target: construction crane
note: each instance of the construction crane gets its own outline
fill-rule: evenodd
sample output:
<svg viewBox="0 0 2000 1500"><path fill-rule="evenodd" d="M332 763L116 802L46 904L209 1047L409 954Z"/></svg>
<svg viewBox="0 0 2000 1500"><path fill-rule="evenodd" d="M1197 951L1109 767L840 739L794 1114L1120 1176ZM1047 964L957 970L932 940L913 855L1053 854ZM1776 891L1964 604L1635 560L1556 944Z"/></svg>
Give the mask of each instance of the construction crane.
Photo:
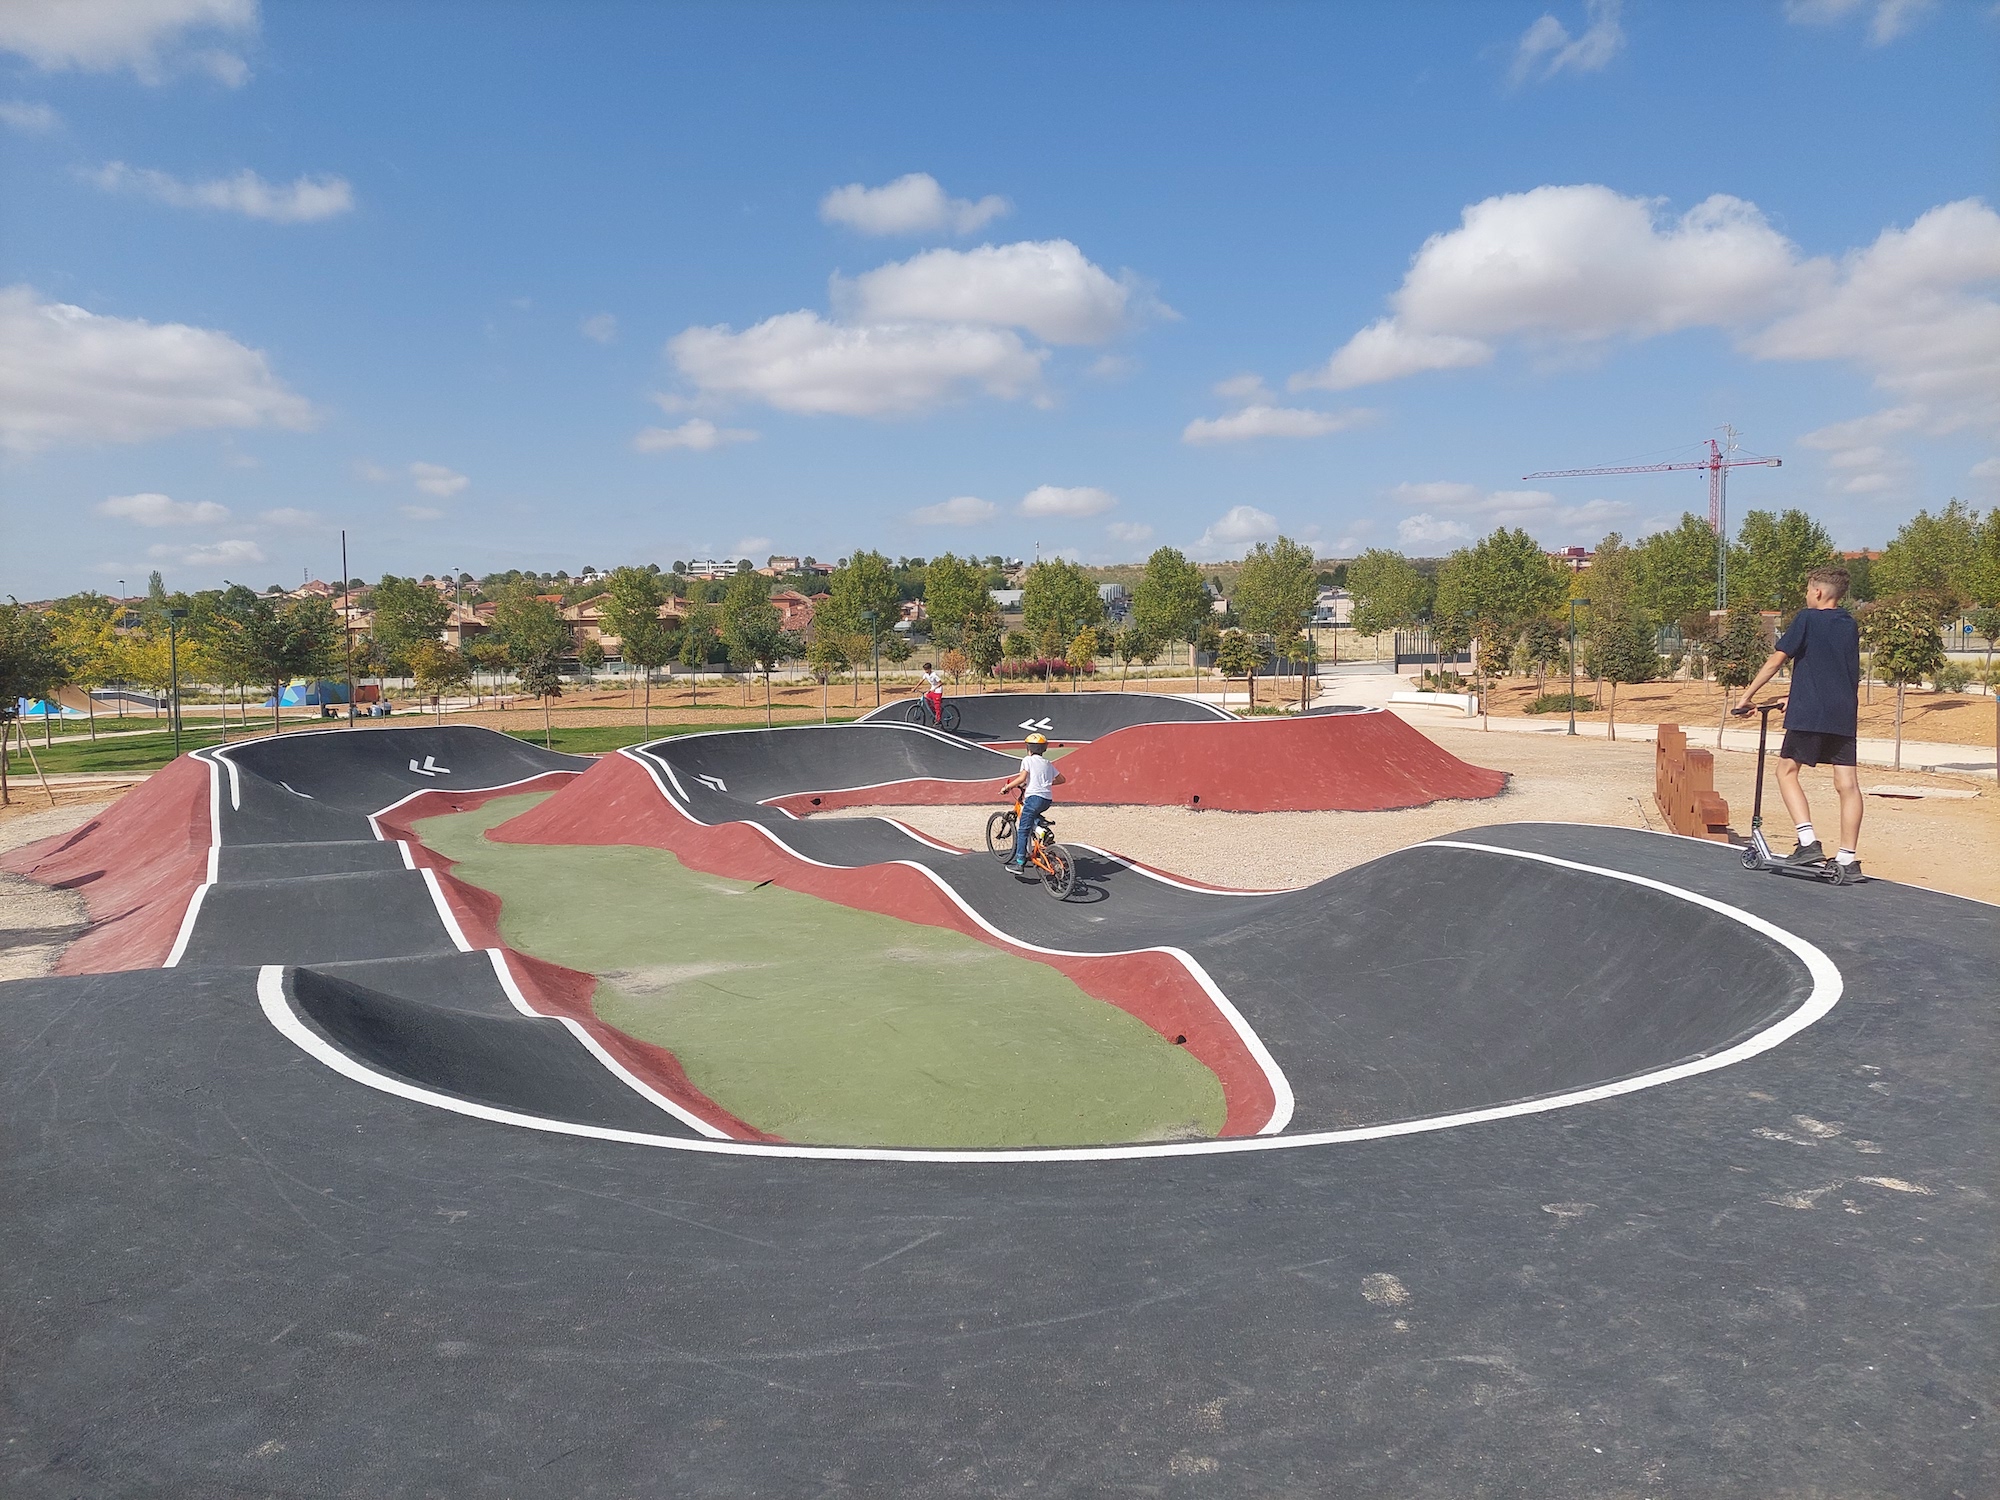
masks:
<svg viewBox="0 0 2000 1500"><path fill-rule="evenodd" d="M1727 608L1727 537L1726 482L1728 470L1737 467L1782 467L1781 458L1765 456L1731 457L1739 451L1735 429L1725 425L1723 442L1707 439L1708 456L1698 461L1582 468L1526 474L1523 479L1545 479L1705 469L1710 477L1709 523L1718 540L1717 553L1716 610Z"/></svg>

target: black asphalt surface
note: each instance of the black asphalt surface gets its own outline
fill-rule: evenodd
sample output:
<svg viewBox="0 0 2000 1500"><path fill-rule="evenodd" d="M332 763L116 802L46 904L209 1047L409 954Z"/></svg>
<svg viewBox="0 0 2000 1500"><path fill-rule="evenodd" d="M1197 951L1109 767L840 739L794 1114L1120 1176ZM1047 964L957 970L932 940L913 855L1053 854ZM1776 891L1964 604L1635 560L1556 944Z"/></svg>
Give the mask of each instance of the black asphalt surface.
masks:
<svg viewBox="0 0 2000 1500"><path fill-rule="evenodd" d="M979 743L1019 743L1033 731L1045 732L1054 743L1074 745L1091 741L1119 729L1145 724L1233 720L1236 716L1220 708L1188 698L1158 694L1117 692L1004 694L959 694L947 690L946 699L961 711L957 736ZM905 699L870 711L859 722L904 722L912 700Z"/></svg>
<svg viewBox="0 0 2000 1500"><path fill-rule="evenodd" d="M986 1165L734 1159L551 1135L460 1116L363 1087L313 1059L264 1021L253 969L233 962L0 986L0 1340L0 1492L9 1496L1270 1495L1977 1497L2000 1493L1995 1439L1994 994L2000 944L1995 908L1878 881L1843 889L1744 872L1728 849L1623 830L1520 824L1460 836L1654 879L1749 910L1825 950L1846 985L1831 1013L1778 1047L1724 1069L1581 1106L1420 1135L1229 1156ZM1371 1108L1430 1108L1444 1078L1523 1069L1566 1049L1595 1056L1600 1076L1678 1047L1715 1048L1790 1001L1786 965L1735 924L1653 932L1687 901L1498 854L1422 847L1300 895L1239 902L1257 936L1207 946L1219 984L1298 945L1298 996L1255 1022L1294 1079L1312 1073L1285 1016L1365 1039L1325 1054L1370 1088ZM477 973L486 956L451 952L319 964L287 976L295 1007L354 1056L514 1099L536 1027ZM284 777L330 814L369 811L367 784ZM1513 1059L1484 1056L1480 995L1524 1036ZM538 1054L537 1078L565 1098L583 1086L572 1052ZM268 832L286 804L249 796L241 828ZM1315 939L1327 911L1382 938ZM368 869L301 883L394 876Z"/></svg>

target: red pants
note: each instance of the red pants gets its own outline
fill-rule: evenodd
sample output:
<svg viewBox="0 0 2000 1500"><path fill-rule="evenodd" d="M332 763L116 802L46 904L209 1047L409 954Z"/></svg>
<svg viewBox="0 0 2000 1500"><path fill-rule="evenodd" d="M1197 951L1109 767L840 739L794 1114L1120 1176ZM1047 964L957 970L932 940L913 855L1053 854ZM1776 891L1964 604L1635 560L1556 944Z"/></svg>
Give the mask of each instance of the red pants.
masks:
<svg viewBox="0 0 2000 1500"><path fill-rule="evenodd" d="M941 719L942 692L932 691L924 694L924 700L934 720Z"/></svg>

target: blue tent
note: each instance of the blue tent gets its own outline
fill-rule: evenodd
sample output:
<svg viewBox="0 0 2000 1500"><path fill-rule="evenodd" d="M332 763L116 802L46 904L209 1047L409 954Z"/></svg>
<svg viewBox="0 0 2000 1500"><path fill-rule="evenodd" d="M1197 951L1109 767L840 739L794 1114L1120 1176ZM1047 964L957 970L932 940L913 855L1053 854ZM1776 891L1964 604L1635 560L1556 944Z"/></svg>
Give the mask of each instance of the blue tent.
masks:
<svg viewBox="0 0 2000 1500"><path fill-rule="evenodd" d="M17 699L17 716L21 718L35 718L82 719L87 717L85 712L43 700Z"/></svg>
<svg viewBox="0 0 2000 1500"><path fill-rule="evenodd" d="M321 706L347 703L349 690L344 682L323 680L293 683L284 688L277 703L282 706ZM272 700L268 698L262 704L266 707L274 706Z"/></svg>

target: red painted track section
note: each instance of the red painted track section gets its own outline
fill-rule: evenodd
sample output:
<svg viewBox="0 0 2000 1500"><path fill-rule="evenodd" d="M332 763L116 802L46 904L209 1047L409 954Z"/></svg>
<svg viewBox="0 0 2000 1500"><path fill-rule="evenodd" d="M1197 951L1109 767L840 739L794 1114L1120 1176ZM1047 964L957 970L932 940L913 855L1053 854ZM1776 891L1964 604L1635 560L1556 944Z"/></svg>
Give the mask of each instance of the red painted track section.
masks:
<svg viewBox="0 0 2000 1500"><path fill-rule="evenodd" d="M1075 981L1087 994L1125 1010L1171 1041L1184 1036L1189 1051L1216 1074L1223 1087L1227 1109L1222 1135L1252 1135L1269 1119L1276 1103L1267 1077L1189 970L1169 954L1155 950L1119 955L1069 955L1027 950L994 937L918 868L892 863L848 869L815 864L786 851L754 825L739 822L710 826L694 823L669 804L647 771L628 757L613 754L544 803L491 831L490 839L533 844L626 844L666 849L692 868L736 879L763 880L848 906L963 932L993 946L1047 963Z"/></svg>
<svg viewBox="0 0 2000 1500"><path fill-rule="evenodd" d="M205 879L211 838L209 770L202 762L185 756L156 773L78 830L17 849L0 858L0 867L50 886L81 892L87 904L91 926L63 955L54 972L65 976L160 967L171 952L190 899Z"/></svg>
<svg viewBox="0 0 2000 1500"><path fill-rule="evenodd" d="M1231 722L1152 724L1123 728L1078 748L1057 763L1067 782L1058 791L1058 804L1188 806L1224 811L1376 811L1420 806L1440 800L1481 799L1500 794L1507 775L1465 763L1390 712L1369 712ZM773 799L771 804L799 815L851 806L968 804L996 800L999 782L957 782L925 779L849 791L809 792Z"/></svg>

